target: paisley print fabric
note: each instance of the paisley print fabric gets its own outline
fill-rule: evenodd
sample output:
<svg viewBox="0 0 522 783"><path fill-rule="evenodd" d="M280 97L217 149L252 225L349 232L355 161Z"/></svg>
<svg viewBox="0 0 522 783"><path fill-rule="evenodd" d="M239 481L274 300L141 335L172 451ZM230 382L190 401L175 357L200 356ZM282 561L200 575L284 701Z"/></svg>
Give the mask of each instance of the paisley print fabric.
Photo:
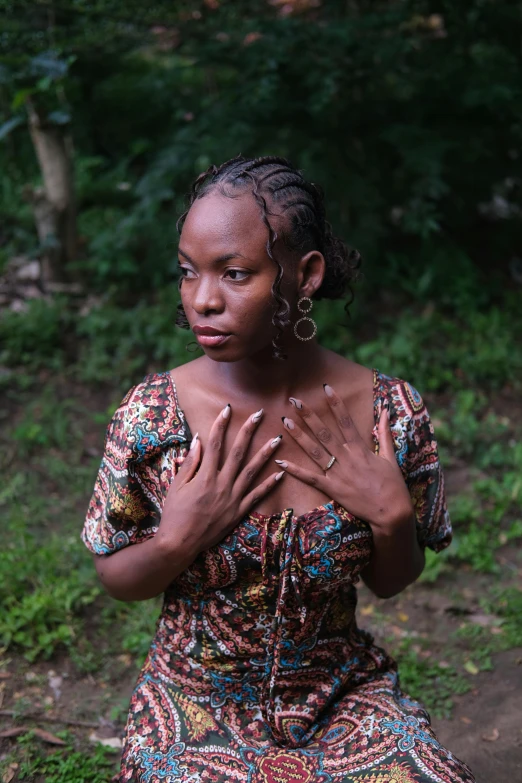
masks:
<svg viewBox="0 0 522 783"><path fill-rule="evenodd" d="M425 709L401 691L395 662L356 624L357 582L373 551L370 526L333 501L297 517L290 508L274 515L248 514L222 542L201 554L167 589L156 632L131 700L120 777L122 783L188 782L199 783L318 783L357 781L371 783L473 782L469 769L436 741ZM81 537L92 552L109 556L123 547L139 543L156 534L167 489L187 451L191 436L169 372L148 376L127 394L108 427L105 451ZM430 417L418 392L406 382L374 372L374 446L378 452L377 427L383 407L388 409L397 458L415 506L419 543L439 551L451 542L451 527L445 503L443 479Z"/></svg>

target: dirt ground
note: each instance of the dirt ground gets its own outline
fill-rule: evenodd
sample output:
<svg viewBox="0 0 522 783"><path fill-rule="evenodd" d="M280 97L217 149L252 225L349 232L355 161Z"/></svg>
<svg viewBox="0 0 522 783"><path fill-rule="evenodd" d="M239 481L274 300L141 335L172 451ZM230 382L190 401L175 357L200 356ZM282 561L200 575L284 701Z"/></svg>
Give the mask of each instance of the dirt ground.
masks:
<svg viewBox="0 0 522 783"><path fill-rule="evenodd" d="M522 682L522 648L498 654L494 660L495 671L479 673L476 677L476 687L469 693L455 698L455 707L451 720L434 719L433 724L439 740L459 758L463 760L471 767L478 783L517 783L522 780L522 706L521 702Z"/></svg>
<svg viewBox="0 0 522 783"><path fill-rule="evenodd" d="M432 723L439 740L457 756L470 766L478 783L517 783L522 780L522 647L497 654L493 658L493 671L478 672L473 679L473 688L466 694L454 697L454 707L451 719L432 718ZM123 737L125 709L134 684L137 663L122 656L120 672L116 681L107 680L107 675L79 675L71 661L64 655L56 660L29 665L13 657L8 664L9 676L5 675L1 683L4 709L22 698L40 717L31 723L51 732L63 727L59 720L71 721L69 728L78 738L88 742L94 731L98 737L114 741ZM456 611L455 596L461 596L471 612L474 605L473 590L479 588L480 576L467 574L458 576L441 591L439 586L414 585L395 599L380 604L365 588L361 588L361 613L360 624L376 635L376 640L392 631L397 636L414 626L421 637L429 629L431 642L429 653L440 660L445 650L445 635L459 625L463 605ZM8 709L0 712L0 728L6 728L13 723ZM12 740L0 738L0 756L9 750ZM111 713L117 706L120 711L118 718L111 720ZM460 592L461 582L465 582L467 598ZM93 725L82 726L82 721Z"/></svg>

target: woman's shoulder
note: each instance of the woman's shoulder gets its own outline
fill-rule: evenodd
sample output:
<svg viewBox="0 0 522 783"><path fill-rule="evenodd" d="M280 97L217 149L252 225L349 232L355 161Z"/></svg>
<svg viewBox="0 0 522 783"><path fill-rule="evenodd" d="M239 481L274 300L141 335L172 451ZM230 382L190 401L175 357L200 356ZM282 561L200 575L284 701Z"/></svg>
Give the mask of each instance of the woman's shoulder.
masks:
<svg viewBox="0 0 522 783"><path fill-rule="evenodd" d="M374 407L379 409L383 405L402 419L409 418L422 412L425 408L424 400L418 390L408 381L398 376L387 374L374 367L368 367L341 356L335 354L335 375L339 380L339 389L345 388L349 395L353 399L367 400L370 394L373 396Z"/></svg>
<svg viewBox="0 0 522 783"><path fill-rule="evenodd" d="M108 427L106 448L114 450L125 462L132 461L140 462L171 445L186 441L188 436L183 415L179 408L172 376L170 371L147 374L143 379L128 390L113 415Z"/></svg>

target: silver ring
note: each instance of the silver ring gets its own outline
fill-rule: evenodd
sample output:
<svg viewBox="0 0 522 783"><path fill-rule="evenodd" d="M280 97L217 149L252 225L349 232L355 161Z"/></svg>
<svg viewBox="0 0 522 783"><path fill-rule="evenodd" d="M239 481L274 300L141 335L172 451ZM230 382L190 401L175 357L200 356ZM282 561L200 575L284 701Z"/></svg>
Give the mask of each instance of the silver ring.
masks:
<svg viewBox="0 0 522 783"><path fill-rule="evenodd" d="M332 456L324 469L325 472L331 468L335 462L336 461L336 457L334 456Z"/></svg>

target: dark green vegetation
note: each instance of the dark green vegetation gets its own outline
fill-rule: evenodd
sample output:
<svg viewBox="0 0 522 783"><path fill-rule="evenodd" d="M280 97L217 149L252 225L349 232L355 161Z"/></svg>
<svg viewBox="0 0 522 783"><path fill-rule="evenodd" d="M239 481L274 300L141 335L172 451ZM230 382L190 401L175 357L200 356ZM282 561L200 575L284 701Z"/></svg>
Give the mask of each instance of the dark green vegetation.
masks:
<svg viewBox="0 0 522 783"><path fill-rule="evenodd" d="M0 566L0 635L3 708L15 712L4 722L61 729L45 719L97 720L101 714L120 732L132 681L153 633L156 605L120 605L103 595L78 535L101 453L104 426L123 393L148 370L166 369L192 357L184 348L190 336L174 328L176 221L193 178L210 163L238 154L286 154L325 188L331 219L337 232L359 249L366 261L349 322L340 302L316 304L320 341L342 354L413 382L429 401L446 471L456 540L447 552L431 555L421 581L392 602L374 602L363 592L360 618L399 659L403 686L438 715L449 715L455 695L472 687L478 672L493 668L498 651L521 647L522 432L522 336L520 219L522 114L519 36L520 3L466 2L295 2L283 3L215 1L153 4L59 0L0 2L7 21L0 43L0 278L14 257L38 258L46 270L37 283L46 297L27 297L18 313L0 299L0 511L3 533ZM62 746L52 752L35 736L0 740L3 780L109 781L114 759L88 741L86 729L69 727ZM50 163L69 166L72 176L64 192L70 237L57 222L55 231L41 232L34 195L49 186L36 143L51 132L64 154ZM48 701L47 671L67 671L67 698ZM56 282L80 286L57 294Z"/></svg>

